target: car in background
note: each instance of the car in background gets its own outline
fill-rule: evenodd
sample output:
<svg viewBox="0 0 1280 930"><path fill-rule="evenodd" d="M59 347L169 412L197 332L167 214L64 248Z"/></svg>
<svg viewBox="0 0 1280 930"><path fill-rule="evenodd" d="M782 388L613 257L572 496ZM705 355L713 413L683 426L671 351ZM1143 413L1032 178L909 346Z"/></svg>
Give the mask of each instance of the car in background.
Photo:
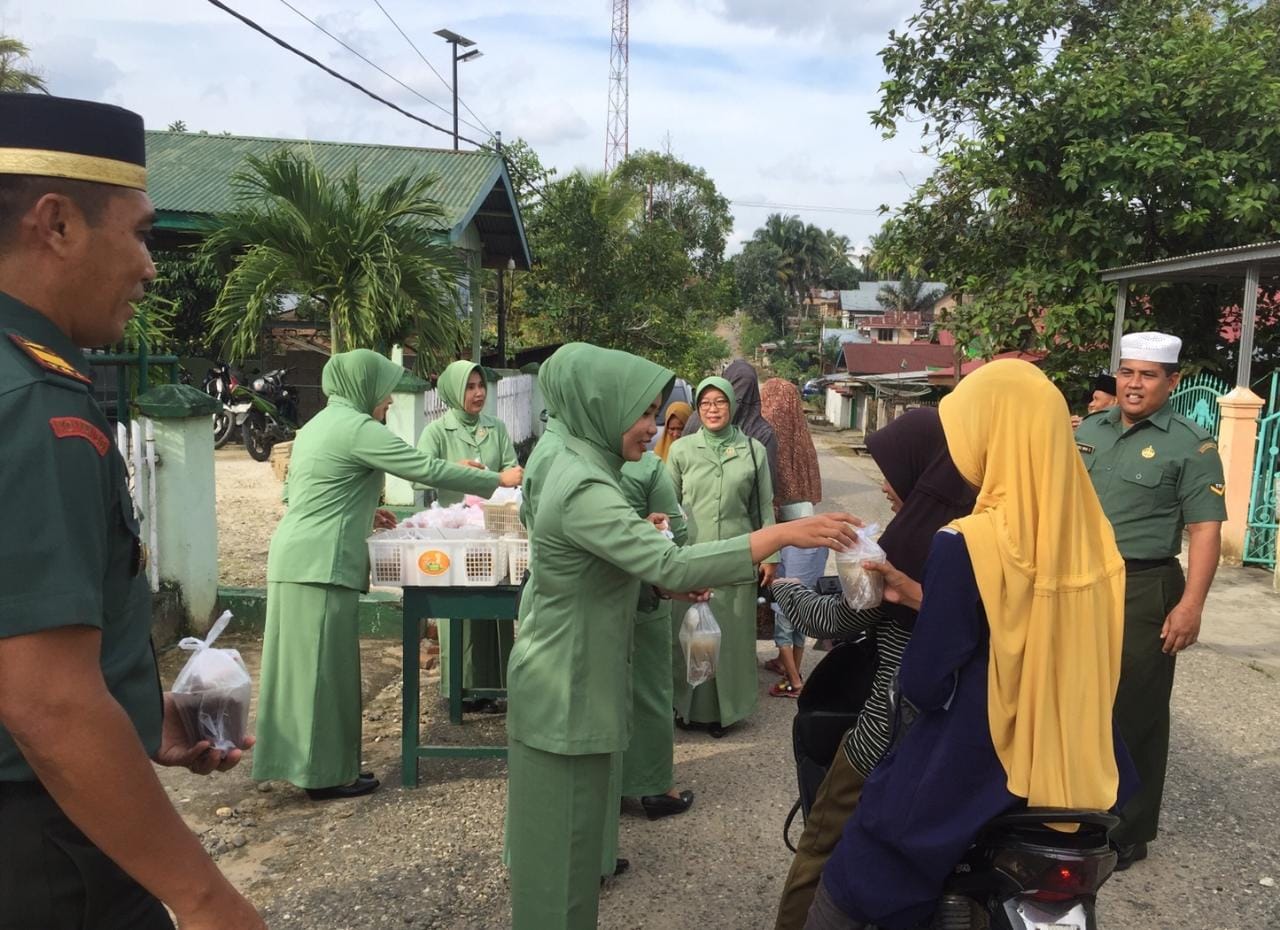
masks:
<svg viewBox="0 0 1280 930"><path fill-rule="evenodd" d="M820 396L823 392L823 388L820 379L811 379L804 384L800 392L804 398L810 398Z"/></svg>

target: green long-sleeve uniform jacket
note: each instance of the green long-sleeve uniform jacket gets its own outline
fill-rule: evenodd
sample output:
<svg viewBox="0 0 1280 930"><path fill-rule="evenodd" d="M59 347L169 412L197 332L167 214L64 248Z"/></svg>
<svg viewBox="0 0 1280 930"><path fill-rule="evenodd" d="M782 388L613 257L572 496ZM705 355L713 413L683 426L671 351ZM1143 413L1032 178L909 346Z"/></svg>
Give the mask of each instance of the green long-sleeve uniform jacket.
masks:
<svg viewBox="0 0 1280 930"><path fill-rule="evenodd" d="M498 472L516 466L518 461L514 446L504 424L496 418L482 413L472 417L463 412L467 381L473 372L483 369L477 364L463 360L450 364L438 379L437 390L449 409L425 428L417 443L417 448L426 454L454 464L464 460L480 461L489 471ZM437 500L443 507L462 501L465 495L461 492L446 488L437 488Z"/></svg>

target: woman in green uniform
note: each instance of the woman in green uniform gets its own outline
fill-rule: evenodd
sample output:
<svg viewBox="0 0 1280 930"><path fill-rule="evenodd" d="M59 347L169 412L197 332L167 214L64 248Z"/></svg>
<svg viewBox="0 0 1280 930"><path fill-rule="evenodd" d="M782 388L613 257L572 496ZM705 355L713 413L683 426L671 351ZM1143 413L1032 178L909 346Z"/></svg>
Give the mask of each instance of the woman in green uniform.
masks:
<svg viewBox="0 0 1280 930"><path fill-rule="evenodd" d="M516 466L518 462L514 447L502 422L482 412L487 396L487 389L481 365L461 359L449 365L437 380L437 393L450 409L426 427L418 441L418 450L435 458L498 472ZM513 640L513 621L464 623L461 646L463 653L463 688L505 688L507 662ZM439 623L438 628L440 647L441 693L448 695L448 678L450 643L447 623ZM437 499L443 507L463 500L463 493L442 488L437 490ZM487 701L473 703L471 709L483 709L493 704Z"/></svg>
<svg viewBox="0 0 1280 930"><path fill-rule="evenodd" d="M853 542L847 514L820 515L733 539L680 548L635 513L618 487L622 461L638 461L656 430L655 416L674 379L672 372L630 354L578 344L557 372L574 389L563 391L555 414L562 428L561 440L535 450L529 470L543 475L531 521L531 575L520 606L520 631L509 665L509 780L507 830L514 930L556 930L595 927L606 807L618 801L609 791L611 758L628 743L631 630L641 578L672 590L690 591L720 582L752 582L756 564L785 545L845 547ZM554 457L550 468L536 459Z"/></svg>
<svg viewBox="0 0 1280 930"><path fill-rule="evenodd" d="M690 539L694 544L730 538L774 524L773 493L766 448L732 424L736 393L725 378L707 378L699 385L694 398L702 425L697 432L676 442L667 460L680 502L690 517ZM677 677L676 708L684 724L705 724L712 737L722 737L729 726L750 716L758 702L755 625L758 586L754 577L716 588L711 606L722 633L719 663L714 679L691 688L682 675ZM760 568L760 580L767 585L772 579L778 557L770 556Z"/></svg>
<svg viewBox="0 0 1280 930"><path fill-rule="evenodd" d="M369 572L366 542L387 472L408 480L486 497L500 486L519 485L519 468L498 473L459 466L425 455L392 434L381 422L393 389L405 372L400 366L370 350L361 349L333 356L324 368L321 381L328 405L299 431L293 447L285 494L288 509L272 538L267 567L268 592L253 773L257 780L284 779L306 789L313 799L356 796L374 790L379 782L359 769L361 742L361 681L358 636L358 598L368 588ZM394 518L381 511L384 525L394 525Z"/></svg>
<svg viewBox="0 0 1280 930"><path fill-rule="evenodd" d="M685 812L693 803L693 792L674 790L673 750L674 738L672 711L674 696L671 669L672 643L672 601L651 585L642 585L637 610L632 656L632 738L622 759L621 792L624 797L637 797L650 820ZM676 544L683 546L688 541L687 523L676 497L674 485L662 459L655 453L647 453L637 462L625 462L621 471L621 488L637 514L648 519L663 517Z"/></svg>

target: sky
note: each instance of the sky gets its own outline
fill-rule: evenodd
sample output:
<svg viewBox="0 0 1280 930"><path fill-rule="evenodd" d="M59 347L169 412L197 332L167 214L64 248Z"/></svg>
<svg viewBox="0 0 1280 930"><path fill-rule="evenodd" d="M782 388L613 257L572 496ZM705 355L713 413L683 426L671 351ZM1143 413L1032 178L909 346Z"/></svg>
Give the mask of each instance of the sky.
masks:
<svg viewBox="0 0 1280 930"><path fill-rule="evenodd" d="M704 169L733 204L732 252L773 212L792 213L863 245L882 223L877 207L900 204L931 169L912 127L888 142L869 122L883 74L877 52L917 7L917 0L630 0L629 148L664 149ZM451 126L450 49L433 31L443 27L471 38L484 56L458 66L462 112L461 134L483 142L493 129L509 141L521 136L559 173L604 167L613 0L475 0L462 4L407 0L223 0L264 28L409 111L447 128ZM0 0L0 31L29 45L32 63L56 94L117 103L139 112L153 130L182 119L191 131L449 148L452 138L385 108L278 46L204 0ZM291 10L289 3L421 95L417 96L373 69ZM379 2L444 79L433 73L379 7Z"/></svg>

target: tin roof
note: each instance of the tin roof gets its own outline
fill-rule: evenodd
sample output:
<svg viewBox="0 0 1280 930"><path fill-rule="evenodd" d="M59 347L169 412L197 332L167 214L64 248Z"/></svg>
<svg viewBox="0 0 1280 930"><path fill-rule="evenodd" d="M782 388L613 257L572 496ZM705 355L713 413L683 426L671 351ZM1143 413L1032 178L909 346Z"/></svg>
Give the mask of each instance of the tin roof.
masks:
<svg viewBox="0 0 1280 930"><path fill-rule="evenodd" d="M878 302L878 295L885 285L897 285L901 282L894 280L859 282L857 289L843 290L839 291L841 311L860 313L884 314L885 308ZM943 282L922 282L922 292L939 291L939 299L948 293L948 288Z"/></svg>
<svg viewBox="0 0 1280 930"><path fill-rule="evenodd" d="M1256 262L1260 265L1260 278L1280 276L1280 242L1264 242L1254 244L1210 250L1141 263L1106 269L1101 274L1102 282L1140 280L1186 281L1223 279L1237 280L1247 266Z"/></svg>
<svg viewBox="0 0 1280 930"><path fill-rule="evenodd" d="M376 189L403 175L433 174L439 179L430 193L442 206L451 243L458 241L473 222L483 246L483 265L503 268L511 257L519 268L529 268L530 256L520 213L503 160L494 153L483 151L458 151L397 146L161 131L146 132L148 192L157 210L157 231L198 235L208 217L237 206L231 176L242 168L247 156L265 158L284 149L309 157L326 173L340 175L356 165L362 189Z"/></svg>

